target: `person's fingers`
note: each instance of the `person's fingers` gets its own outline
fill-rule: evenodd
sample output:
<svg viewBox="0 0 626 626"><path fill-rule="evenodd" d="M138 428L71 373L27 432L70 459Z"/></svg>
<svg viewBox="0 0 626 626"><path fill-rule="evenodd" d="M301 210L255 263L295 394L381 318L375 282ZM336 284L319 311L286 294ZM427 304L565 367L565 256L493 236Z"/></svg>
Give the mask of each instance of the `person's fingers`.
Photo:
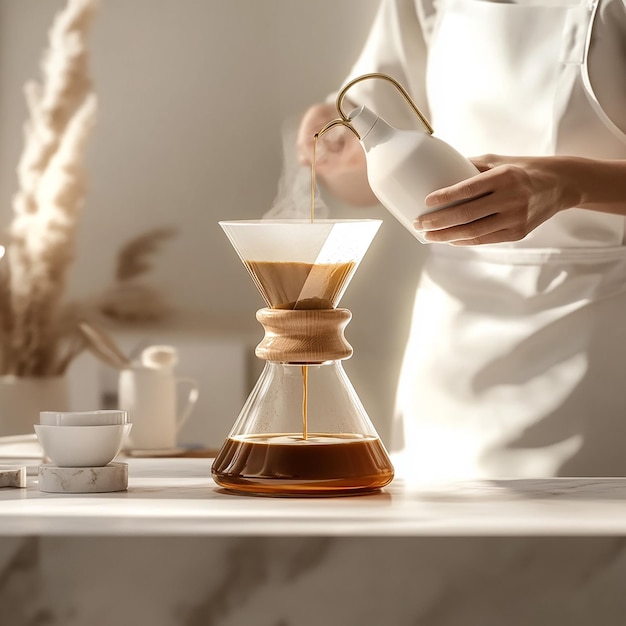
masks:
<svg viewBox="0 0 626 626"><path fill-rule="evenodd" d="M499 241L504 241L499 237L506 237L506 240L510 240L515 237L512 229L507 228L507 221L503 214L492 214L474 221L456 226L439 230L427 231L421 233L422 237L427 241L433 243L450 243L456 245L474 245L478 243L483 243Z"/></svg>
<svg viewBox="0 0 626 626"><path fill-rule="evenodd" d="M469 200L456 205L432 211L416 218L413 223L414 228L419 231L431 231L444 229L448 229L455 226L467 224L494 214L498 211L498 206L494 200L490 197L491 193L487 193L472 200Z"/></svg>
<svg viewBox="0 0 626 626"><path fill-rule="evenodd" d="M494 178L490 176L491 170L462 181L454 185L434 191L426 196L424 203L427 208L433 208L442 207L458 203L466 202L475 198L483 197L495 191Z"/></svg>

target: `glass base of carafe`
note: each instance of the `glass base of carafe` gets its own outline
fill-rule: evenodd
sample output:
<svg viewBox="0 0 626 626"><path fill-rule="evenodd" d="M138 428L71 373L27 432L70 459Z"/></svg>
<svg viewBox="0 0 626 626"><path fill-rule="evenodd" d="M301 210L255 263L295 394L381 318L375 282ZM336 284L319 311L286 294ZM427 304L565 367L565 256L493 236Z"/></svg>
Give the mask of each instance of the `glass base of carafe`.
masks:
<svg viewBox="0 0 626 626"><path fill-rule="evenodd" d="M212 475L218 485L230 491L249 495L314 497L329 496L360 495L378 491L393 479L394 471L384 446L378 437L355 434L310 433L306 439L299 433L259 434L229 437L224 444L212 466Z"/></svg>

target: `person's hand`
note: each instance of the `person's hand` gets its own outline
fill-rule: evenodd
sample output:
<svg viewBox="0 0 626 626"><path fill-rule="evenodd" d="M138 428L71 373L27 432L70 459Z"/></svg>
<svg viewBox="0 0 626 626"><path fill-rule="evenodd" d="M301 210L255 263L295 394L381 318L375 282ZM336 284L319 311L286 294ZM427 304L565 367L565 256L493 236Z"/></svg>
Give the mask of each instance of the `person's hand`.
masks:
<svg viewBox="0 0 626 626"><path fill-rule="evenodd" d="M567 160L556 157L510 157L495 155L486 155L470 159L482 173L454 185L433 192L425 198L425 206L433 211L417 218L413 224L427 242L445 242L459 246L515 241L520 240L559 211L575 206L580 199L567 174ZM456 206L440 209L436 207L459 202Z"/></svg>
<svg viewBox="0 0 626 626"><path fill-rule="evenodd" d="M331 129L318 138L316 150L316 171L322 176L328 172L339 173L343 171L357 169L364 166L364 153L356 136L348 129L342 126L338 126ZM339 117L335 105L330 103L321 103L313 106L306 111L299 126L297 138L297 150L300 163L304 165L310 165L313 157L313 143L314 135L320 131L328 122Z"/></svg>
<svg viewBox="0 0 626 626"><path fill-rule="evenodd" d="M357 138L349 129L342 126L336 126L324 133L317 141L315 174L332 195L350 205L362 207L373 206L377 201L369 186L367 175L365 154ZM310 166L312 161L314 136L330 121L339 117L334 104L328 103L321 103L313 106L307 110L302 119L297 134L297 151L300 164Z"/></svg>

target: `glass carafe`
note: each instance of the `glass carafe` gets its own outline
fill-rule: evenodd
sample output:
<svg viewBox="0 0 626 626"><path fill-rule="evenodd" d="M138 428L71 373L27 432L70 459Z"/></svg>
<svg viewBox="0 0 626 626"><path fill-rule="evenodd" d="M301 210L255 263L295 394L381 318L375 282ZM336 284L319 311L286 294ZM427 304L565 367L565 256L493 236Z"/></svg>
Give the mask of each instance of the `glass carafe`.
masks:
<svg viewBox="0 0 626 626"><path fill-rule="evenodd" d="M257 311L257 319L264 326L265 336L254 352L267 363L212 466L212 474L217 484L231 491L262 495L299 496L347 495L376 491L393 480L393 469L388 454L344 370L341 361L352 356L352 349L344 337L344 330L351 318L351 312L336 307L381 223L377 220L321 220L314 222L294 220L282 221L263 220L220 223L239 255L268 306Z"/></svg>

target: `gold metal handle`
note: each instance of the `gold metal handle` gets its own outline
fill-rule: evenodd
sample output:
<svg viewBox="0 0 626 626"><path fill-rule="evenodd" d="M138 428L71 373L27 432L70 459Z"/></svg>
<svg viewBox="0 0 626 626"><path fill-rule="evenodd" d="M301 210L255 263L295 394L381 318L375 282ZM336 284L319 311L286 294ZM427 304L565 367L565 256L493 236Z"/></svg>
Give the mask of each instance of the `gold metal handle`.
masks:
<svg viewBox="0 0 626 626"><path fill-rule="evenodd" d="M434 130L427 119L420 110L403 86L396 80L387 74L381 73L369 73L360 76L350 81L342 88L337 97L336 102L336 108L341 117L330 121L315 135L319 137L332 128L338 125L342 125L348 128L360 139L358 132L351 126L349 118L342 108L343 102L348 91L356 84L365 80L374 79L381 79L390 82L400 93L404 98L418 118L424 128L429 134L433 134Z"/></svg>

